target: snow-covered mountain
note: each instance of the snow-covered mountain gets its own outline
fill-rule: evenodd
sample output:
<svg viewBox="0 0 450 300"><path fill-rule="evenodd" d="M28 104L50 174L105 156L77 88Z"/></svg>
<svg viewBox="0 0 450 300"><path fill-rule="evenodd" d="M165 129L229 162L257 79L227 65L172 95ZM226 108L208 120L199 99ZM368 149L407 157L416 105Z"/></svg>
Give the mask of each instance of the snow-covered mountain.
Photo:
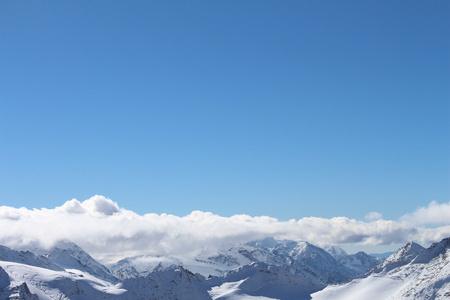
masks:
<svg viewBox="0 0 450 300"><path fill-rule="evenodd" d="M450 238L425 249L416 243L409 243L364 275L367 269L378 260L362 252L350 255L338 247L326 247L326 251L309 243L285 240L265 239L244 244L224 245L218 249L203 249L194 257L143 256L124 259L111 266L111 271L73 243L66 241L58 243L50 249L33 248L29 251L16 251L4 246L0 246L0 300L7 299L42 300L93 299L126 300L139 299L178 300L189 299L239 300L246 299L270 299L293 300L310 299L313 292L313 299L443 299L450 297Z"/></svg>
<svg viewBox="0 0 450 300"><path fill-rule="evenodd" d="M37 295L31 293L26 283L16 284L12 282L8 274L4 269L0 267L0 299L14 299L33 300L37 300L39 299Z"/></svg>
<svg viewBox="0 0 450 300"><path fill-rule="evenodd" d="M80 247L72 242L68 241L60 241L53 246L50 250L46 251L42 256L46 257L52 263L64 269L74 269L86 272L98 278L112 282L118 282L117 278L111 274L109 270L105 266L98 262Z"/></svg>
<svg viewBox="0 0 450 300"><path fill-rule="evenodd" d="M278 266L288 269L293 274L302 275L314 281L327 284L346 281L366 272L377 264L376 259L362 253L348 256L345 252L345 257L341 262L322 249L307 242L300 242L288 240L276 240L272 238L255 241L244 244L235 244L223 245L217 249L204 249L193 258L179 257L165 257L143 256L126 259L118 262L110 267L114 275L122 279L145 276L151 272L157 267L164 268L173 265L181 265L185 268L195 273L199 273L206 277L211 276L222 276L230 271L249 264L261 262L271 265Z"/></svg>
<svg viewBox="0 0 450 300"><path fill-rule="evenodd" d="M276 240L272 238L250 242L243 245L223 247L217 252L213 254L206 252L202 253L196 257L197 261L206 263L215 266L216 270L222 270L222 274L231 269L254 262L263 262L270 265L280 266L288 269L294 274L301 274L313 280L326 284L346 281L359 275L362 275L380 263L380 261L362 252L356 254L350 255L340 248L335 246L328 246L326 251L307 242L301 242L286 240Z"/></svg>
<svg viewBox="0 0 450 300"><path fill-rule="evenodd" d="M336 286L329 286L323 290L313 294L313 300L332 299L338 300L341 299L350 300L355 299L380 300L387 299L391 300L410 299L450 299L450 237L432 245L426 249L415 243L411 242L403 247L386 259L386 261L372 270L367 277L360 279L356 279L347 284Z"/></svg>
<svg viewBox="0 0 450 300"><path fill-rule="evenodd" d="M322 248L336 259L338 260L348 256L347 252L341 248L337 246L331 245L327 245Z"/></svg>
<svg viewBox="0 0 450 300"><path fill-rule="evenodd" d="M63 268L53 263L45 256L41 255L37 255L29 251L17 251L4 246L0 246L0 261L6 261L19 263L48 269L62 271Z"/></svg>
<svg viewBox="0 0 450 300"><path fill-rule="evenodd" d="M345 266L353 270L357 273L362 275L369 271L373 268L375 267L383 261L374 257L365 253L366 252L357 252L357 253L350 255L349 255L338 260L341 263Z"/></svg>
<svg viewBox="0 0 450 300"><path fill-rule="evenodd" d="M221 285L213 286L209 292L213 299L237 299L244 296L265 297L271 299L310 299L310 294L324 288L325 284L312 280L301 274L293 274L287 269L282 267L259 262L261 263L251 263L229 273L223 277Z"/></svg>
<svg viewBox="0 0 450 300"><path fill-rule="evenodd" d="M72 299L119 299L117 296L127 291L120 288L122 284L116 284L98 278L86 272L74 269L67 269L63 271L57 271L19 263L0 261L0 266L7 275L10 281L8 288L0 290L0 293L17 286L24 285L21 292L28 297L33 297L27 294L35 294L41 300L48 300L59 299L63 300ZM12 299L6 297L0 299ZM27 288L30 293L26 293ZM14 299L22 299L20 298L11 298Z"/></svg>
<svg viewBox="0 0 450 300"><path fill-rule="evenodd" d="M61 240L54 245L49 249L44 248L34 244L29 247L25 248L25 251L16 251L0 245L0 260L15 262L58 271L62 271L66 269L74 269L89 273L90 274L99 278L113 282L118 282L118 279L112 275L108 268L97 261L81 248L73 242L65 240Z"/></svg>
<svg viewBox="0 0 450 300"><path fill-rule="evenodd" d="M331 255L339 262L348 268L356 272L357 274L362 275L369 271L384 261L379 258L374 257L363 252L359 252L355 254L349 255L342 249L337 246L325 246L324 249L326 251Z"/></svg>
<svg viewBox="0 0 450 300"><path fill-rule="evenodd" d="M110 269L113 275L122 280L139 277L145 277L151 273L155 271L160 271L173 266L181 266L184 264L179 260L173 257L155 256L138 256L124 259L110 266Z"/></svg>
<svg viewBox="0 0 450 300"><path fill-rule="evenodd" d="M139 277L127 279L123 283L123 287L129 291L119 299L159 299L157 300L191 299L206 300L211 298L207 292L213 282L207 282L205 278L199 274L195 274L179 266L171 266L162 270L156 270L144 277Z"/></svg>
<svg viewBox="0 0 450 300"><path fill-rule="evenodd" d="M421 252L426 249L415 242L409 242L404 246L399 249L393 254L386 259L383 263L373 269L372 273L377 273L383 271L389 271L398 267L409 263Z"/></svg>

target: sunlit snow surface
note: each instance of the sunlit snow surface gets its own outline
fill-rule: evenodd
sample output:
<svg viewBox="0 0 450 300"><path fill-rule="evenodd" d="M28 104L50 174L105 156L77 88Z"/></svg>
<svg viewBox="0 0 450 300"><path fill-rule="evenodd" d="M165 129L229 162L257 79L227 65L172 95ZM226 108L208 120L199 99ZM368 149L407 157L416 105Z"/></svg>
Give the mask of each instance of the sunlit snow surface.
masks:
<svg viewBox="0 0 450 300"><path fill-rule="evenodd" d="M328 286L323 290L312 294L312 300L357 300L362 299L367 300L418 299L450 299L450 250L448 247L449 240L447 239L423 251L409 263L391 270L378 273L374 273L363 279L356 279L347 284L336 286ZM396 257L398 252L390 257Z"/></svg>
<svg viewBox="0 0 450 300"><path fill-rule="evenodd" d="M31 292L37 294L40 300L60 299L62 294L58 287L59 284L62 287L67 287L66 282L78 282L80 287L88 297L90 289L92 292L92 296L97 295L96 291L100 291L107 294L119 295L127 291L121 288L120 284L115 285L107 281L102 280L93 276L88 273L73 269L68 269L65 271L55 271L43 268L31 266L23 264L11 262L0 261L0 267L4 269L11 279L12 284L26 282Z"/></svg>
<svg viewBox="0 0 450 300"><path fill-rule="evenodd" d="M369 300L374 300L387 299L398 291L405 284L400 280L396 280L389 278L372 276L361 280L356 280L344 285L334 286L330 286L323 290L312 295L312 300L362 300L360 299Z"/></svg>
<svg viewBox="0 0 450 300"><path fill-rule="evenodd" d="M235 282L229 282L225 283L220 286L214 287L209 291L209 293L213 300L266 300L277 299L275 298L271 298L260 296L252 296L243 294L239 287L246 279Z"/></svg>

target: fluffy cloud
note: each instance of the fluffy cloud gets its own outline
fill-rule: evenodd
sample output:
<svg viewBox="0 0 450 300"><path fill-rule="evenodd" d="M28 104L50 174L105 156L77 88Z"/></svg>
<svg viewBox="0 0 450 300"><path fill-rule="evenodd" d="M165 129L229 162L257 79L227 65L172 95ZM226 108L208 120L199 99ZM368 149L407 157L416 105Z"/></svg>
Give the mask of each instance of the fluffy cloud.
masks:
<svg viewBox="0 0 450 300"><path fill-rule="evenodd" d="M3 229L0 233L0 243L15 248L26 247L28 244L38 242L44 247L49 247L56 241L63 239L72 240L98 259L108 262L114 261L124 257L142 254L163 255L182 255L191 254L203 247L213 247L226 243L243 242L270 236L281 239L306 240L317 245L332 244L356 244L375 245L401 243L414 240L424 243L436 241L450 235L450 225L436 228L422 228L411 225L411 222L401 222L377 219L376 221L364 222L342 217L328 219L311 217L297 220L281 221L267 216L253 217L246 215L235 215L231 217L224 217L207 212L195 211L183 217L166 214L151 214L139 215L131 211L121 208L113 201L102 196L95 196L82 202L75 199L68 201L61 206L53 209L35 209L31 210L24 208L0 207L0 225ZM426 208L418 210L412 214L404 217L419 220L427 213L435 210L436 202Z"/></svg>
<svg viewBox="0 0 450 300"><path fill-rule="evenodd" d="M406 215L401 218L402 221L405 222L422 225L427 224L450 224L450 202L441 204L439 204L433 200L427 207L423 207L419 208L414 212Z"/></svg>
<svg viewBox="0 0 450 300"><path fill-rule="evenodd" d="M377 212L371 212L369 213L365 216L366 221L367 220L370 221L379 220L383 218L381 213Z"/></svg>
<svg viewBox="0 0 450 300"><path fill-rule="evenodd" d="M81 203L75 199L68 201L63 205L61 207L57 207L55 210L59 212L64 212L70 214L87 214L95 216L96 215L105 215L109 216L120 211L118 205L110 199L106 198L102 196L97 195Z"/></svg>

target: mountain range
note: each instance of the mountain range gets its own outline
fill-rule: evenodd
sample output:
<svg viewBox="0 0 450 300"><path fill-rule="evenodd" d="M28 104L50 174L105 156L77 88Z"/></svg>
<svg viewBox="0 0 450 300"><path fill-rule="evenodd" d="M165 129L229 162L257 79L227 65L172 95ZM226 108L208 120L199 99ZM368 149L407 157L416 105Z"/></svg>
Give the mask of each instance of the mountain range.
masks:
<svg viewBox="0 0 450 300"><path fill-rule="evenodd" d="M0 299L31 299L35 300L66 299L217 299L241 300L266 299L315 299L448 299L450 295L450 239L446 239L427 248L411 242L384 260L361 252L349 255L339 247L329 246L321 248L304 241L266 239L242 244L223 245L214 249L201 249L194 257L142 256L127 258L108 266L104 266L71 241L61 241L49 249L34 247L21 251L0 245Z"/></svg>

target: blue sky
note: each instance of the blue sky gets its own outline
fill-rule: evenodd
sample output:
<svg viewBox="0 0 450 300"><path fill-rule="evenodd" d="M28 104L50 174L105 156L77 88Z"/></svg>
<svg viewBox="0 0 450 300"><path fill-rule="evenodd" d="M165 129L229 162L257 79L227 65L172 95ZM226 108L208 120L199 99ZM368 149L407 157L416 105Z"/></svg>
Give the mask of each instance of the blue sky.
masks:
<svg viewBox="0 0 450 300"><path fill-rule="evenodd" d="M224 216L236 214L266 215L283 220L312 216L322 217L345 216L362 220L368 212L377 211L387 219L395 219L433 201L440 203L450 201L450 18L450 2L441 1L232 1L1 1L0 10L0 205L34 208L55 207L73 198L83 200L97 194L107 196L125 208L140 213L167 213L183 216L194 210L209 211Z"/></svg>

